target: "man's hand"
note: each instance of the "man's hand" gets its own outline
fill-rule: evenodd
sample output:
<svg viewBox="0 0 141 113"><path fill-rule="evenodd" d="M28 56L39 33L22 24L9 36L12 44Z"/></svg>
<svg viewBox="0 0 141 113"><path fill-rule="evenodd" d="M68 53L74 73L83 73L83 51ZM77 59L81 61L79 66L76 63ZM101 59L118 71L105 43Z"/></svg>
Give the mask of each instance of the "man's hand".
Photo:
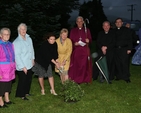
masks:
<svg viewBox="0 0 141 113"><path fill-rule="evenodd" d="M74 45L77 46L80 44L77 42L76 41Z"/></svg>
<svg viewBox="0 0 141 113"><path fill-rule="evenodd" d="M2 76L0 74L0 79L2 79Z"/></svg>
<svg viewBox="0 0 141 113"><path fill-rule="evenodd" d="M131 50L127 50L127 54L130 54L131 52Z"/></svg>
<svg viewBox="0 0 141 113"><path fill-rule="evenodd" d="M106 54L107 46L102 46L102 48L101 49L104 55Z"/></svg>
<svg viewBox="0 0 141 113"><path fill-rule="evenodd" d="M87 42L85 43L89 43L89 39L87 37L85 41Z"/></svg>

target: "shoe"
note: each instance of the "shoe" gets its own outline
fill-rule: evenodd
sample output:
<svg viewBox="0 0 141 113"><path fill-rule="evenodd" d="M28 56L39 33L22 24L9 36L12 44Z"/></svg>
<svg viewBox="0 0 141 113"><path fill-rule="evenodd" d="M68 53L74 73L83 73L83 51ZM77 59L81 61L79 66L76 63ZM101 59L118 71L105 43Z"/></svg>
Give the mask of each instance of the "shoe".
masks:
<svg viewBox="0 0 141 113"><path fill-rule="evenodd" d="M115 81L119 81L118 77L117 79L116 77Z"/></svg>
<svg viewBox="0 0 141 113"><path fill-rule="evenodd" d="M125 83L130 83L131 82L129 78L128 80L124 80L127 82Z"/></svg>
<svg viewBox="0 0 141 113"><path fill-rule="evenodd" d="M4 101L4 104L10 105L11 104L16 104L10 101L8 102Z"/></svg>
<svg viewBox="0 0 141 113"><path fill-rule="evenodd" d="M24 97L22 97L22 100L30 100L28 98Z"/></svg>
<svg viewBox="0 0 141 113"><path fill-rule="evenodd" d="M8 107L8 106L4 104L2 107L0 104L0 108L4 108Z"/></svg>
<svg viewBox="0 0 141 113"><path fill-rule="evenodd" d="M31 94L26 94L26 96L34 96Z"/></svg>
<svg viewBox="0 0 141 113"><path fill-rule="evenodd" d="M45 90L41 90L41 95L45 95Z"/></svg>
<svg viewBox="0 0 141 113"><path fill-rule="evenodd" d="M54 95L56 95L58 94L54 91L56 90L50 90L50 93Z"/></svg>
<svg viewBox="0 0 141 113"><path fill-rule="evenodd" d="M110 81L107 83L112 84L112 82Z"/></svg>

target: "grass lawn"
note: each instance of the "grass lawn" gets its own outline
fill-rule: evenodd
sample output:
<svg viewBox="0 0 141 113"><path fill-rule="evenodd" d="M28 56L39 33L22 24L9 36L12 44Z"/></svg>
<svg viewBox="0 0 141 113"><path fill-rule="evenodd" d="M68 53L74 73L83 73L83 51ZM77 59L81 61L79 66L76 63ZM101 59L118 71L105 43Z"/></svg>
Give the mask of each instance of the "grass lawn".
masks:
<svg viewBox="0 0 141 113"><path fill-rule="evenodd" d="M45 83L46 95L41 95L40 90L39 84L38 83L38 79L34 76L33 79L31 89L31 94L33 94L33 96L28 97L30 101L26 101L19 99L21 98L15 98L15 94L17 83L17 79L13 84L12 91L10 95L11 102L12 101L16 103L11 105L8 108L0 109L0 113L141 113L141 66L135 66L131 65L131 83L127 83L124 81L113 81L112 84L107 84L106 82L102 83L99 83L99 81L94 81L90 84L82 84L80 85L85 92L85 94L79 102L73 103L68 103L64 102L63 98L58 95L58 96L51 95L49 89L50 91L50 88L47 80L45 80ZM59 76L58 76L54 74L55 82L55 88L57 93L59 93L61 89L60 79ZM95 50L90 51L94 53Z"/></svg>
<svg viewBox="0 0 141 113"><path fill-rule="evenodd" d="M15 92L17 84L17 79L15 83L13 83L12 92L10 95L11 101L15 102L16 103L9 106L10 107L4 109L0 109L0 113L140 113L141 111L141 88L140 90L141 84L141 76L140 71L141 67L139 66L131 66L131 83L127 83L121 80L122 81L115 81L114 80L112 84L107 84L106 82L102 83L99 83L99 81L93 81L92 84L86 85L88 84L81 84L81 87L85 90L85 94L79 102L73 103L68 103L64 102L62 97L58 96L51 95L49 91L49 85L47 81L48 80L45 80L45 84L46 94L44 96L40 94L40 88L38 83L38 79L35 77L33 77L32 85L31 90L31 94L35 94L33 96L27 97L31 100L27 101L22 100L19 98L15 98ZM58 94L61 88L59 76L55 75L55 89Z"/></svg>

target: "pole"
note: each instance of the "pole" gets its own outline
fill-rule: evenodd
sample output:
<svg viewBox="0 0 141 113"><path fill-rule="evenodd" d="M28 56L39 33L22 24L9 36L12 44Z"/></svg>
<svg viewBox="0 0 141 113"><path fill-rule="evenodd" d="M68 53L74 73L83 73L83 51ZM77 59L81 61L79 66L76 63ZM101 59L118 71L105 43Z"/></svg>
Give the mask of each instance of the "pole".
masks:
<svg viewBox="0 0 141 113"><path fill-rule="evenodd" d="M128 11L131 11L131 19L129 20L133 21L133 11L135 10L134 7L136 4L132 4L127 6L130 6L130 10L129 8Z"/></svg>
<svg viewBox="0 0 141 113"><path fill-rule="evenodd" d="M91 64L91 60L90 51L88 43L87 42L87 47L88 61L88 67L90 75L91 78L90 83L92 83L92 73ZM86 38L88 38L87 35L87 31L86 22L85 22L86 20L89 25L89 20L86 18L84 22L84 26L85 30Z"/></svg>

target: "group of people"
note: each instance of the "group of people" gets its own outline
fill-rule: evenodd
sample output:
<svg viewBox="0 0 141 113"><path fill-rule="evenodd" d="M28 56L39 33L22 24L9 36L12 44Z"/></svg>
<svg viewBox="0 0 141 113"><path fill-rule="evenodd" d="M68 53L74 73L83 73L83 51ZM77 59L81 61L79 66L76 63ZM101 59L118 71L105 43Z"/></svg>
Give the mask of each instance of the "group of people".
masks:
<svg viewBox="0 0 141 113"><path fill-rule="evenodd" d="M129 68L130 62L130 54L133 48L133 38L131 33L132 33L130 29L124 26L123 25L123 21L121 18L117 18L115 21L116 28L112 29L110 27L110 23L107 21L106 20L103 24L103 31L99 32L97 40L98 52L98 57L95 58L95 62L96 61L102 56L106 56L107 64L109 72L109 83L111 83L111 81L115 79L115 80L123 80L128 83L132 82L130 80L130 72ZM94 62L93 71L93 78L95 81L98 77L99 74L100 76L100 82L103 82L104 80L103 76L101 76L101 74L97 67L95 63ZM116 76L116 79L115 78Z"/></svg>
<svg viewBox="0 0 141 113"><path fill-rule="evenodd" d="M90 30L84 26L83 27L84 21L82 16L78 16L76 20L77 27L73 28L70 32L69 39L68 36L68 31L65 27L60 32L60 36L56 39L55 35L51 33L46 36L43 43L37 51L35 57L34 50L32 40L27 33L27 28L26 24L22 23L17 28L18 32L18 36L12 43L9 41L10 35L10 28L2 28L0 32L0 108L7 107L7 104L12 104L9 98L9 94L11 90L12 80L15 79L15 71L17 70L18 79L18 83L15 97L19 97L23 100L28 100L27 96L31 96L30 89L32 81L32 77L33 73L38 76L38 80L41 88L41 94L45 96L44 80L47 76L50 86L50 94L57 95L54 88L54 80L52 71L55 70L60 76L60 80L63 85L66 80L70 79L74 81L79 84L84 83L90 83L93 79L98 79L99 71L94 62L92 67L92 61L90 52L89 45L92 41ZM110 24L107 20L103 24L103 28L104 30L99 33L97 41L98 49L98 55L97 59L101 56L106 55L109 72L109 77L112 81L116 75L116 80L122 79L126 81L126 82L130 82L129 75L130 77L129 68L129 55L132 49L132 38L130 34L129 29L122 26L123 23L121 18L117 18L115 23L117 28L113 30L110 29ZM2 100L4 95L4 101ZM93 69L93 74L91 73Z"/></svg>

